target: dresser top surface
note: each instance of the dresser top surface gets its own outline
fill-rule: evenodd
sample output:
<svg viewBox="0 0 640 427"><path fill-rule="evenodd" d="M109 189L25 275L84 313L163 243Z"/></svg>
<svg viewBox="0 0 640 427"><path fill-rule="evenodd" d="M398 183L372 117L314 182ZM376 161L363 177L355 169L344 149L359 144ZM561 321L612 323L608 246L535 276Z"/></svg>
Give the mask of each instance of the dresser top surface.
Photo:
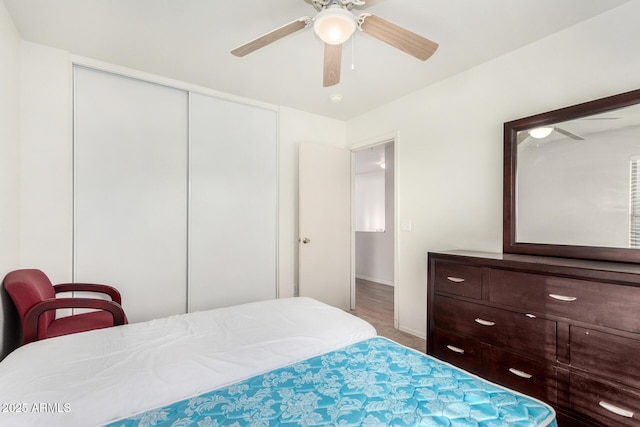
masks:
<svg viewBox="0 0 640 427"><path fill-rule="evenodd" d="M480 266L504 268L534 272L544 274L555 274L575 276L581 276L587 279L605 280L627 284L640 287L640 264L621 263L568 258L562 258L528 255L460 250L445 251L429 252L429 256L444 260L457 261Z"/></svg>

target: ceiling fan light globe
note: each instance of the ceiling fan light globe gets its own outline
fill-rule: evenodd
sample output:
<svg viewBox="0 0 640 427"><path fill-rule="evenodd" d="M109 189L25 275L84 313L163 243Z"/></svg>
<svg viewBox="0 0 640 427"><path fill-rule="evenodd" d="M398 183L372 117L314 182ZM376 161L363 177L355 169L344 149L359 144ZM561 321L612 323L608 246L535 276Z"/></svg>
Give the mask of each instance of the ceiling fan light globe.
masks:
<svg viewBox="0 0 640 427"><path fill-rule="evenodd" d="M338 7L336 8L328 8L317 14L314 20L314 31L323 42L332 45L340 45L349 39L356 30L356 23L354 15L345 9Z"/></svg>
<svg viewBox="0 0 640 427"><path fill-rule="evenodd" d="M532 129L531 128L528 132L530 136L537 139L541 139L546 137L550 135L554 128L549 126L550 127L540 127Z"/></svg>

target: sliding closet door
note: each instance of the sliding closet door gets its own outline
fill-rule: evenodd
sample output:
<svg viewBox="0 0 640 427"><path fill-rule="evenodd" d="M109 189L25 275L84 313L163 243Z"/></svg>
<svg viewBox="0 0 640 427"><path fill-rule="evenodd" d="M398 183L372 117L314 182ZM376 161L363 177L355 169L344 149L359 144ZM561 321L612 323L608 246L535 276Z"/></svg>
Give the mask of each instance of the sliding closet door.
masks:
<svg viewBox="0 0 640 427"><path fill-rule="evenodd" d="M277 121L276 112L248 105L197 94L191 94L190 203L190 254L191 310L194 311L272 298L276 296L276 162Z"/></svg>
<svg viewBox="0 0 640 427"><path fill-rule="evenodd" d="M75 158L75 225L74 268L76 281L110 283L122 292L123 306L131 323L186 312L187 241L188 93L184 91L113 74L75 67L75 84L74 152Z"/></svg>

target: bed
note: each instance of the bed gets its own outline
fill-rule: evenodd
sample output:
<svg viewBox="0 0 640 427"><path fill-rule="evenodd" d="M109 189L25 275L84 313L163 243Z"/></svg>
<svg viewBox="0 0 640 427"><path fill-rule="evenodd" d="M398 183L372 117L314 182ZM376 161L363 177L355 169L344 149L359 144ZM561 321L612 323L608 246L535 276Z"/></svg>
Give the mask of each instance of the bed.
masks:
<svg viewBox="0 0 640 427"><path fill-rule="evenodd" d="M376 335L375 329L359 318L309 298L288 298L194 313L39 341L19 348L0 363L0 425L93 426L170 426L381 425L472 425L555 426L554 410L543 403L487 382L423 354Z"/></svg>

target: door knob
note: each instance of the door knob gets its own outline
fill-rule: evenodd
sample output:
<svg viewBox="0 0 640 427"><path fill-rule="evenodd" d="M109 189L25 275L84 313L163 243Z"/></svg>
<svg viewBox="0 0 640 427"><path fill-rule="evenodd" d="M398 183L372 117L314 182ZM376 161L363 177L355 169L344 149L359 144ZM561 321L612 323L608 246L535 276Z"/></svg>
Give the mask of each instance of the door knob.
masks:
<svg viewBox="0 0 640 427"><path fill-rule="evenodd" d="M311 241L310 238L306 237L305 237L302 239L302 243L305 244L311 243L309 242Z"/></svg>

